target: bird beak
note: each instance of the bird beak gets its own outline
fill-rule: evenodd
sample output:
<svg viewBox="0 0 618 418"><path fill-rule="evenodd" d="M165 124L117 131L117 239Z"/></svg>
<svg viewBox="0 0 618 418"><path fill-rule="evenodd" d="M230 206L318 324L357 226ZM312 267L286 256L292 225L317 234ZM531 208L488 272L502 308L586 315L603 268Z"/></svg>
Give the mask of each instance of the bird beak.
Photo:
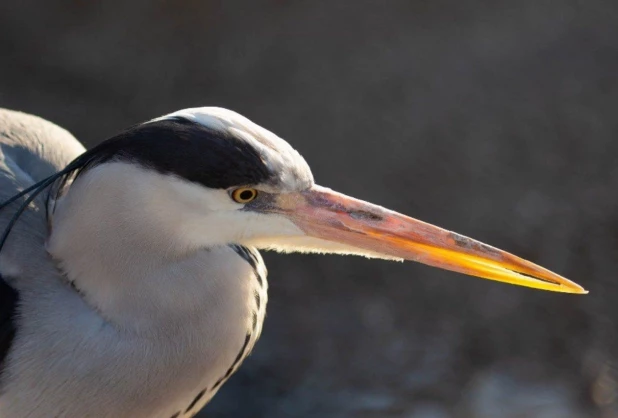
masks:
<svg viewBox="0 0 618 418"><path fill-rule="evenodd" d="M357 199L347 196L319 186L315 186L303 192L282 194L278 196L273 209L288 218L308 236L341 244L392 258L396 258L420 262L429 265L487 279L551 291L582 294L587 293L581 286L544 268L506 252L458 234Z"/></svg>

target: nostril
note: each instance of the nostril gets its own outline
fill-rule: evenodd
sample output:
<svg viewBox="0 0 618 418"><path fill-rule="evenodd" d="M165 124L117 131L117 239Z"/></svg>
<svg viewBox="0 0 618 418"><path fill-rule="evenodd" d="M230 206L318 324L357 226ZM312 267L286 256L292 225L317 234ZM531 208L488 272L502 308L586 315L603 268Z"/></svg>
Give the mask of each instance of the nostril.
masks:
<svg viewBox="0 0 618 418"><path fill-rule="evenodd" d="M384 219L379 215L367 211L359 210L357 211L349 211L348 213L353 219L362 220L380 221Z"/></svg>

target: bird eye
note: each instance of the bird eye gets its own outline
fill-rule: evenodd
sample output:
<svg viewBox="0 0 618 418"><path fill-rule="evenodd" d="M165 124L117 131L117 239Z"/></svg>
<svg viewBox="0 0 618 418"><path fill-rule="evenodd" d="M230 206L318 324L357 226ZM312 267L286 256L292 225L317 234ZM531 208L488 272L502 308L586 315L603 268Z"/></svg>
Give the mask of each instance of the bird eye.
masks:
<svg viewBox="0 0 618 418"><path fill-rule="evenodd" d="M251 188L239 188L232 191L231 195L232 199L238 203L244 204L250 202L256 198L258 194L258 190Z"/></svg>

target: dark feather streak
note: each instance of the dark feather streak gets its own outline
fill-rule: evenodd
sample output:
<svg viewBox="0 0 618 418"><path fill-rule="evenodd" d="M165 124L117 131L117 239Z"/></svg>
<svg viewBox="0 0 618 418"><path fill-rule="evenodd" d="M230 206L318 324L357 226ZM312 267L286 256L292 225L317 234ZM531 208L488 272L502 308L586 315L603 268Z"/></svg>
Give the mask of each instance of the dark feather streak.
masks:
<svg viewBox="0 0 618 418"><path fill-rule="evenodd" d="M0 276L0 373L3 369L5 360L12 344L16 332L15 321L15 317L19 296L16 290L11 287Z"/></svg>

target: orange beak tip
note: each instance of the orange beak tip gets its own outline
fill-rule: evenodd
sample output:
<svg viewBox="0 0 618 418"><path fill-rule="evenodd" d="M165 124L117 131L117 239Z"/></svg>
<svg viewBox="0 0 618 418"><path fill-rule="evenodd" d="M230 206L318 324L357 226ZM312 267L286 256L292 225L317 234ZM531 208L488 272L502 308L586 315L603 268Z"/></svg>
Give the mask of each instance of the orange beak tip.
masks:
<svg viewBox="0 0 618 418"><path fill-rule="evenodd" d="M573 289L575 290L571 293L578 294L588 294L589 292L589 291L585 289L580 286L578 286L578 289Z"/></svg>

